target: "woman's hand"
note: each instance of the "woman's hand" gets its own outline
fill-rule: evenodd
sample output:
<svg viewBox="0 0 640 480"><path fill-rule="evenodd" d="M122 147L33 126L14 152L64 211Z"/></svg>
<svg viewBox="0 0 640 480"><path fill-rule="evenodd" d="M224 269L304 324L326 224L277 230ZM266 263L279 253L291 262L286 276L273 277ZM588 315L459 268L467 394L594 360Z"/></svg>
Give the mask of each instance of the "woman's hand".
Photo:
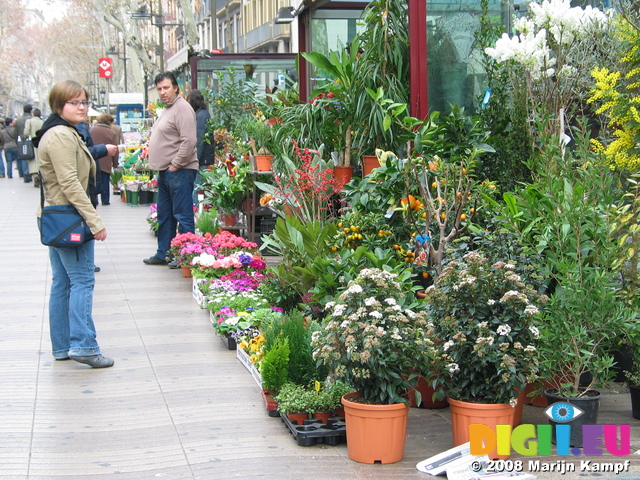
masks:
<svg viewBox="0 0 640 480"><path fill-rule="evenodd" d="M106 144L108 155L113 156L117 155L119 151L119 149L117 145L110 144Z"/></svg>
<svg viewBox="0 0 640 480"><path fill-rule="evenodd" d="M97 240L102 241L106 240L107 236L106 228L94 234L94 239Z"/></svg>

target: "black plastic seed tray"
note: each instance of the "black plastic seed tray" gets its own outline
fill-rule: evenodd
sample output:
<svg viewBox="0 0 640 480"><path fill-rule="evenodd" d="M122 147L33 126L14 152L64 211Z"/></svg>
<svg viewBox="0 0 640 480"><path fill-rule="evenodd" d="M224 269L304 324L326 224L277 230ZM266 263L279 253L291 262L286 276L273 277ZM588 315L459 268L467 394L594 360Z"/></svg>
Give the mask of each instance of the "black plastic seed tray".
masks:
<svg viewBox="0 0 640 480"><path fill-rule="evenodd" d="M309 419L304 421L304 425L299 425L295 422L293 422L285 415L281 415L281 419L289 429L293 436L299 446L313 446L319 443L335 446L346 441L346 430L345 419L342 417L333 417L329 419L327 424L323 424L320 419Z"/></svg>

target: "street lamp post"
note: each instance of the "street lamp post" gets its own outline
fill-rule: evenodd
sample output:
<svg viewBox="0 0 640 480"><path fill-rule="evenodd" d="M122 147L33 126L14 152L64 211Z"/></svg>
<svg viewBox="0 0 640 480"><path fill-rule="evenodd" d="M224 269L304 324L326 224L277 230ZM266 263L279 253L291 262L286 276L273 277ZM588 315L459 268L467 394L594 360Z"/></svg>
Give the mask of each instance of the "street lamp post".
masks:
<svg viewBox="0 0 640 480"><path fill-rule="evenodd" d="M117 58L123 62L124 84L124 92L128 94L128 87L127 66L126 45L123 41L123 57L119 56L120 52L116 51L115 47L110 47L107 52L107 56L115 55Z"/></svg>
<svg viewBox="0 0 640 480"><path fill-rule="evenodd" d="M166 26L177 26L184 25L181 23L164 23L163 18L161 1L158 1L158 12L148 11L146 6L143 6L133 13L131 17L136 20L151 19L153 25L159 28L158 44L160 51L160 71L164 73L164 43L163 28Z"/></svg>

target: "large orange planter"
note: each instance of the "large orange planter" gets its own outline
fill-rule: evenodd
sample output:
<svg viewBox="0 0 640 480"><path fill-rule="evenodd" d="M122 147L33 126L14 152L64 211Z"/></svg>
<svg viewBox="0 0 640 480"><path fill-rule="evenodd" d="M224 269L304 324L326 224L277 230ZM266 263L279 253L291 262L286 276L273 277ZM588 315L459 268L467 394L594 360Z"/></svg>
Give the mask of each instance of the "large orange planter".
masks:
<svg viewBox="0 0 640 480"><path fill-rule="evenodd" d="M488 426L495 430L496 425L513 425L514 421L515 408L507 404L485 404L466 402L449 398L449 402L452 422L453 443L455 447L470 441L469 426L473 424L483 424ZM488 454L491 459L508 459L509 455L498 456L496 449Z"/></svg>
<svg viewBox="0 0 640 480"><path fill-rule="evenodd" d="M345 410L346 433L348 453L350 459L357 462L371 464L377 462L385 464L398 462L403 459L409 407L403 403L387 405L379 405L363 404L350 401L349 398L360 396L360 392L343 395L342 400Z"/></svg>

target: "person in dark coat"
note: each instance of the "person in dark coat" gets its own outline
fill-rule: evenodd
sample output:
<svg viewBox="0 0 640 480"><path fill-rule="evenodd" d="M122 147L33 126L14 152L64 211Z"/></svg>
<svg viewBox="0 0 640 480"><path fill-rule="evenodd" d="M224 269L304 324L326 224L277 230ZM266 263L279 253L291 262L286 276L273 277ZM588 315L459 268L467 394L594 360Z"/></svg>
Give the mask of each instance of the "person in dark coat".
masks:
<svg viewBox="0 0 640 480"><path fill-rule="evenodd" d="M110 153L97 159L99 170L97 181L97 188L101 198L102 205L110 205L110 176L114 168L118 167L118 154L116 149L115 155ZM110 127L115 118L108 114L103 114L97 117L97 122L91 130L90 134L94 145L104 144L107 145L113 145L118 143L118 134Z"/></svg>

